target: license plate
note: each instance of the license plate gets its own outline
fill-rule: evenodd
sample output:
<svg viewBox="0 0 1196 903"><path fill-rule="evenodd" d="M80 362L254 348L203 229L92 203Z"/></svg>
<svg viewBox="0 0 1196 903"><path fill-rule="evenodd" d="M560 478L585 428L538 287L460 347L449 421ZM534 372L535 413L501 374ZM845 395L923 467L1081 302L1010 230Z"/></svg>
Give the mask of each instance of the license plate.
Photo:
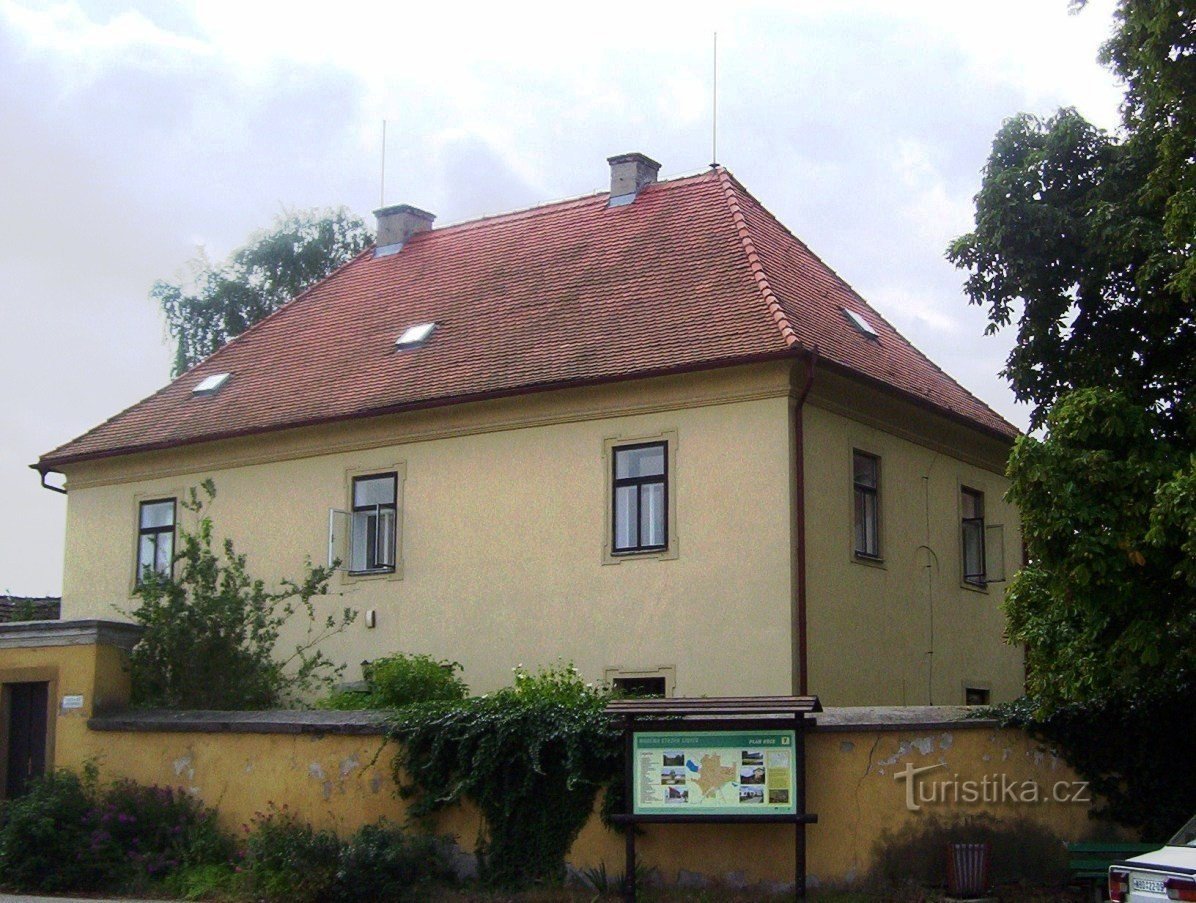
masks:
<svg viewBox="0 0 1196 903"><path fill-rule="evenodd" d="M1131 891L1139 891L1166 895L1164 880L1159 878L1134 876L1131 881Z"/></svg>

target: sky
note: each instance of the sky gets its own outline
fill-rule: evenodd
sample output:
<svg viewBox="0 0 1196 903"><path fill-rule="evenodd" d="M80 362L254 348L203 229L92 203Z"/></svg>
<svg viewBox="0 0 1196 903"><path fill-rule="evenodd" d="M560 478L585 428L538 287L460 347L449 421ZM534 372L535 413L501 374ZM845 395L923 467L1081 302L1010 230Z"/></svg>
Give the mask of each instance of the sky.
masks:
<svg viewBox="0 0 1196 903"><path fill-rule="evenodd" d="M662 162L661 178L704 169L712 158L712 43L718 33L717 158L765 205L935 362L1017 426L1028 420L999 374L1014 336L985 336L985 314L965 302L962 274L943 258L949 241L969 230L983 165L1000 122L1019 111L1045 115L1070 105L1102 127L1116 129L1122 88L1095 58L1113 26L1112 0L1094 0L1074 15L1065 0L904 0L792 0L782 3L508 3L120 2L0 0L0 593L60 594L66 497L41 489L31 462L153 392L168 380L172 356L161 315L147 293L156 279L180 279L199 248L219 261L284 210L345 205L369 222L379 204L410 203L436 213L439 225L601 190L609 185L608 155L638 150ZM382 120L388 122L383 181Z"/></svg>

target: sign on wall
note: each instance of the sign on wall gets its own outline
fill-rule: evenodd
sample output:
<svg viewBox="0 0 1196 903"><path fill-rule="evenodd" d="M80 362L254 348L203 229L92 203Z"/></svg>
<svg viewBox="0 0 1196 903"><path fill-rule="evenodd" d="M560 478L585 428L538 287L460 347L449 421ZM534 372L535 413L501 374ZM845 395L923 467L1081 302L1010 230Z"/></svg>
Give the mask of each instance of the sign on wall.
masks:
<svg viewBox="0 0 1196 903"><path fill-rule="evenodd" d="M633 732L633 813L637 815L761 815L796 814L795 753L795 730L762 730L754 731L666 732Z"/></svg>

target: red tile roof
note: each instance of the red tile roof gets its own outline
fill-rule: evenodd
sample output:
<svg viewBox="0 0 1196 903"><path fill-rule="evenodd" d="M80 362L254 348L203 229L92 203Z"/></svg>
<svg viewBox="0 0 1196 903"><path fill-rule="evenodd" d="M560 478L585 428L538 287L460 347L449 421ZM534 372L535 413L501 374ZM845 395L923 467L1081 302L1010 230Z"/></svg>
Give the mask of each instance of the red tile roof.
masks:
<svg viewBox="0 0 1196 903"><path fill-rule="evenodd" d="M647 186L628 206L608 208L605 193L416 234L397 254L375 258L368 250L151 396L40 459L42 470L85 459L552 387L621 379L792 355L817 345L822 358L1000 436L1015 436L1015 428L933 365L756 201L729 173L722 169ZM394 340L409 326L433 320L437 326L426 346L396 352ZM192 389L205 375L229 371L233 377L212 397L193 397ZM847 323L843 307L862 313L880 336L874 341Z"/></svg>

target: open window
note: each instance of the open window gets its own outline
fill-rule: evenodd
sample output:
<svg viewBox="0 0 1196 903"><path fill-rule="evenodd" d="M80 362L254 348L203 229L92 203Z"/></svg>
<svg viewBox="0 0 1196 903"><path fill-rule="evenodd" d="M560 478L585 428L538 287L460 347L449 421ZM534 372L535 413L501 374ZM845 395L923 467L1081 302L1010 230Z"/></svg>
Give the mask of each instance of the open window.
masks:
<svg viewBox="0 0 1196 903"><path fill-rule="evenodd" d="M352 508L348 510L332 509L329 513L328 565L353 574L394 573L398 538L398 480L395 472L356 477L352 481Z"/></svg>

